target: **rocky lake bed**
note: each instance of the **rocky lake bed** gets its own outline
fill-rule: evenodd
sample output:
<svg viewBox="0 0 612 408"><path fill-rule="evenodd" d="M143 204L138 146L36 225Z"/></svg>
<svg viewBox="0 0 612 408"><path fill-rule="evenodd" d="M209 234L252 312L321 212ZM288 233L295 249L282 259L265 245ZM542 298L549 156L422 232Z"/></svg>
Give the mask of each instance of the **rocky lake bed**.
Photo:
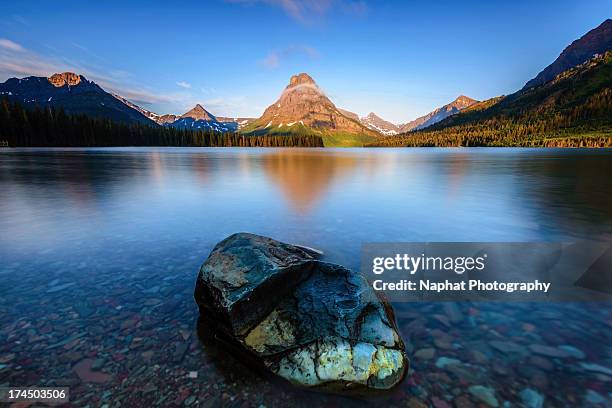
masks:
<svg viewBox="0 0 612 408"><path fill-rule="evenodd" d="M57 386L70 386L72 407L118 407L145 403L150 406L250 407L297 406L359 406L383 403L387 406L447 408L522 406L526 407L609 406L612 369L609 340L612 336L612 319L607 304L585 303L402 303L394 305L398 330L410 361L410 371L401 384L382 394L369 397L340 395L301 390L253 369L215 337L197 336L198 309L193 299L195 272L204 257L195 254L179 264L171 254L159 257L155 265L147 266L144 262L151 254L141 253L143 263L135 262L128 251L117 249L115 256L98 265L82 261L77 264L68 264L60 259L43 264L31 260L28 268L46 268L50 274L44 281L35 276L17 276L14 272L25 267L21 262L4 266L4 286L0 296L0 386L19 384ZM123 262L131 262L132 268L125 268Z"/></svg>
<svg viewBox="0 0 612 408"><path fill-rule="evenodd" d="M362 242L441 242L455 240L470 242L564 242L586 238L610 243L612 214L608 152L581 150L448 149L396 150L229 150L136 148L21 151L0 156L0 386L70 386L70 405L77 408L154 407L321 407L380 406L420 408L515 407L608 407L612 385L612 309L609 303L526 302L393 303L396 326L409 362L408 372L398 385L374 395L349 395L316 391L292 385L267 369L254 369L239 346L233 348L201 320L194 293L198 272L216 244L236 231L250 231L286 242L308 245L326 252L321 260L358 272Z"/></svg>

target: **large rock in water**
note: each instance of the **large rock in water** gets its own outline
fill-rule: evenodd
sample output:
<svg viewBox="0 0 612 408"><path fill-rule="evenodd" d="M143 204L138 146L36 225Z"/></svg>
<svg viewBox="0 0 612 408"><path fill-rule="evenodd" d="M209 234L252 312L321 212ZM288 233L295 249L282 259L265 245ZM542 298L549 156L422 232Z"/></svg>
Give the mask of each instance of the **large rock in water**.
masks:
<svg viewBox="0 0 612 408"><path fill-rule="evenodd" d="M401 381L408 367L404 345L397 331L392 310L389 304L377 296L364 277L341 266L317 260L317 253L311 249L287 244L253 234L242 233L233 235L218 243L202 266L197 279L195 295L202 317L214 321L217 328L252 355L269 370L294 384L306 387L322 386L334 390L361 388L389 389Z"/></svg>

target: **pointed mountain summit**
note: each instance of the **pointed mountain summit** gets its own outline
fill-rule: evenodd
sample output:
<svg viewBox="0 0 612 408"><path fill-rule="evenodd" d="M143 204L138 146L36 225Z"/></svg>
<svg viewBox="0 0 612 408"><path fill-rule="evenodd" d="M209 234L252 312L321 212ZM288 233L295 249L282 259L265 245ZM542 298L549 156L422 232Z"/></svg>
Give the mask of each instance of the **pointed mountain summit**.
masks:
<svg viewBox="0 0 612 408"><path fill-rule="evenodd" d="M203 130L211 130L222 133L226 132L235 131L237 128L237 124L231 123L220 122L217 117L209 112L200 104L196 104L196 106L187 112L177 117L175 121L166 121L163 125L182 129ZM162 121L164 118L169 119L170 115L166 115L159 117Z"/></svg>
<svg viewBox="0 0 612 408"><path fill-rule="evenodd" d="M527 82L523 89L526 89L541 85L552 80L561 73L567 70L585 62L590 59L596 54L603 54L607 51L612 50L612 19L606 19L604 22L567 46L555 61L538 74L536 77Z"/></svg>
<svg viewBox="0 0 612 408"><path fill-rule="evenodd" d="M311 76L305 73L301 73L291 77L288 84L277 101L268 107L261 117L242 130L247 133L265 134L314 133L321 135L328 145L361 145L365 141L373 138L378 135L357 120L348 116L338 109L319 87Z"/></svg>
<svg viewBox="0 0 612 408"><path fill-rule="evenodd" d="M382 134L387 136L394 135L399 133L399 127L396 125L383 119L377 115L373 112L371 112L366 116L360 119L360 121L369 128Z"/></svg>
<svg viewBox="0 0 612 408"><path fill-rule="evenodd" d="M216 117L210 113L199 104L196 105L196 106L179 117L184 118L191 118L197 121L201 120L208 121L217 121Z"/></svg>
<svg viewBox="0 0 612 408"><path fill-rule="evenodd" d="M445 106L453 107L458 108L456 109L462 110L478 102L478 101L469 97L462 95L458 96L454 101L447 105Z"/></svg>
<svg viewBox="0 0 612 408"><path fill-rule="evenodd" d="M443 106L425 115L414 120L399 126L400 132L401 133L418 130L425 128L441 121L450 116L454 115L478 102L478 101L463 95L461 95L450 103Z"/></svg>
<svg viewBox="0 0 612 408"><path fill-rule="evenodd" d="M187 112L181 115L169 114L157 114L141 107L117 94L112 94L113 96L126 105L136 110L159 125L184 129L194 129L201 130L205 129L212 130L219 132L233 132L238 130L240 126L246 119L241 119L242 122L229 118L219 118L207 111L202 105L198 104L193 108Z"/></svg>

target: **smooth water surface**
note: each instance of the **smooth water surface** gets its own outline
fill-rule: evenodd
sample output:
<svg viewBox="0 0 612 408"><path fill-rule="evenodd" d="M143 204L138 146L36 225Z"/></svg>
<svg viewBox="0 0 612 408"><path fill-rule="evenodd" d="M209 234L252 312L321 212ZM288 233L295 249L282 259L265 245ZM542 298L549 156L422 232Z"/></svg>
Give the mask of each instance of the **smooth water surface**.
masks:
<svg viewBox="0 0 612 408"><path fill-rule="evenodd" d="M0 150L0 385L69 385L74 406L186 405L207 406L311 405L313 400L332 406L374 401L298 392L250 370L223 348L199 338L196 332L197 310L192 295L197 270L216 242L235 232L246 231L325 250L327 260L357 269L362 242L409 241L567 241L585 239L606 242L612 241L612 150L513 149L271 149L117 148L101 149ZM488 392L502 405L544 399L546 406L606 406L612 384L612 322L609 304L396 304L399 326L409 348L412 373L400 387L378 398L397 406L477 406ZM440 364L440 356L459 360L459 364Z"/></svg>

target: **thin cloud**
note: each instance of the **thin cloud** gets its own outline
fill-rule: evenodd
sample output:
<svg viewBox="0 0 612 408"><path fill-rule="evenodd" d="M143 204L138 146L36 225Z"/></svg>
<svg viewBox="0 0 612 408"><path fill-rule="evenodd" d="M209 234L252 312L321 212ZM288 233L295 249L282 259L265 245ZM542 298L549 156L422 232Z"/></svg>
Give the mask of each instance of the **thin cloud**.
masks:
<svg viewBox="0 0 612 408"><path fill-rule="evenodd" d="M201 90L202 93L207 94L214 94L218 92L216 88L212 87L202 87Z"/></svg>
<svg viewBox="0 0 612 408"><path fill-rule="evenodd" d="M229 3L245 4L249 5L260 4L264 4L275 7L279 7L288 15L294 19L303 22L312 22L318 17L324 16L334 8L342 12L352 14L362 14L367 11L367 3L363 0L225 0Z"/></svg>
<svg viewBox="0 0 612 408"><path fill-rule="evenodd" d="M0 47L9 50L13 51L20 52L24 51L24 48L19 44L8 39L4 38L0 38Z"/></svg>
<svg viewBox="0 0 612 408"><path fill-rule="evenodd" d="M278 68L283 63L297 57L306 57L310 59L317 59L320 55L317 50L312 47L303 45L293 45L281 50L272 50L265 58L260 61L263 66L272 69Z"/></svg>
<svg viewBox="0 0 612 408"><path fill-rule="evenodd" d="M101 61L106 62L106 59L97 54L93 52L88 48L78 43L72 41L72 45L79 50Z"/></svg>
<svg viewBox="0 0 612 408"><path fill-rule="evenodd" d="M191 84L184 81L180 81L176 82L176 85L182 88L187 89L191 88Z"/></svg>
<svg viewBox="0 0 612 408"><path fill-rule="evenodd" d="M54 73L67 71L78 73L95 82L107 91L118 95L144 108L155 111L161 109L160 113L176 112L183 107L192 107L202 100L192 94L190 89L183 86L179 92L164 92L139 84L129 72L113 69L103 66L92 65L90 60L86 66L78 60L73 60L45 55L23 47L12 41L7 42L0 38L0 82L12 77L21 78L31 76L48 77ZM202 103L218 116L241 116L253 110L263 108L248 101L245 96L237 95L224 96L226 97L210 98ZM213 87L206 91L217 92ZM191 85L183 81L179 81L184 85ZM60 52L56 49L54 53Z"/></svg>
<svg viewBox="0 0 612 408"><path fill-rule="evenodd" d="M16 22L26 26L30 26L30 24L27 19L20 15L13 15L12 17L15 22L16 20Z"/></svg>
<svg viewBox="0 0 612 408"><path fill-rule="evenodd" d="M104 83L104 81L97 81L105 89L121 96L136 104L144 107L148 107L151 105L161 103L175 105L187 103L185 101L191 99L191 95L183 93L171 93L169 94L159 93L147 88L126 88L110 83Z"/></svg>
<svg viewBox="0 0 612 408"><path fill-rule="evenodd" d="M202 104L208 110L215 115L220 116L229 116L227 117L235 116L237 112L243 112L247 109L251 108L247 102L247 98L244 96L231 96L229 97L222 97L205 100Z"/></svg>
<svg viewBox="0 0 612 408"><path fill-rule="evenodd" d="M55 73L68 71L78 73L95 82L107 91L120 95L134 103L148 107L154 104L165 104L175 106L180 106L186 102L192 100L192 95L187 92L163 93L135 83L132 76L128 72L97 67L89 65L85 66L77 61L46 56L25 48L10 40L0 39L0 82L12 77L22 78L29 76L47 77Z"/></svg>
<svg viewBox="0 0 612 408"><path fill-rule="evenodd" d="M40 76L47 76L55 72L60 72L66 68L65 65L56 60L43 58L36 54L22 48L18 49L14 47L0 46L0 76L4 78L15 77L21 77L33 75Z"/></svg>

